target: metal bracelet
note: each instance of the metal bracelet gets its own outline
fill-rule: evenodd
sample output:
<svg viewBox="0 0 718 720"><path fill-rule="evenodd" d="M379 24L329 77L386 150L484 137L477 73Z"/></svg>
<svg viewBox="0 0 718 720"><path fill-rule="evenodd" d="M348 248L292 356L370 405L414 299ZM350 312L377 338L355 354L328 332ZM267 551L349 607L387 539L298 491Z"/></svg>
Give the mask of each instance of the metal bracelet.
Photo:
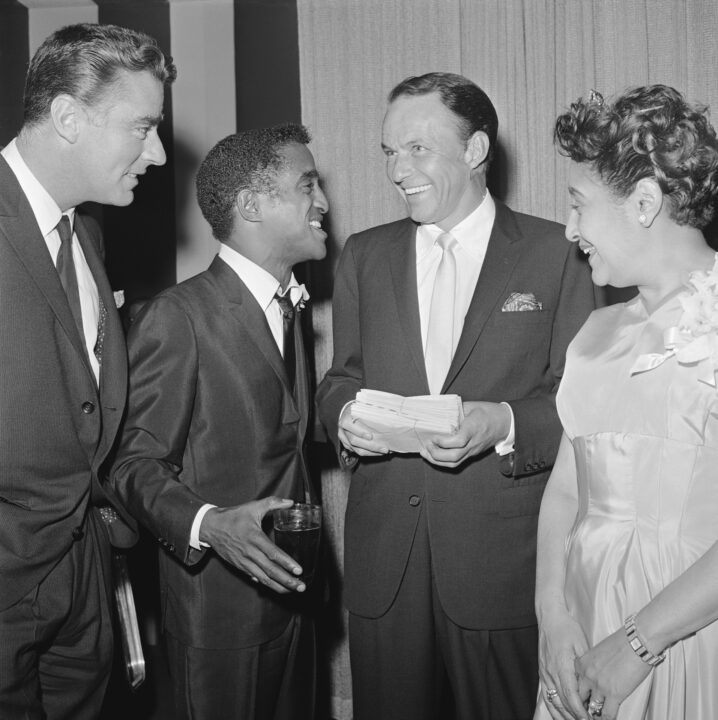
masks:
<svg viewBox="0 0 718 720"><path fill-rule="evenodd" d="M644 662L654 667L664 661L666 656L665 651L660 653L659 655L655 655L647 649L638 635L636 627L636 617L635 613L628 616L624 622L624 626L629 644L638 657Z"/></svg>

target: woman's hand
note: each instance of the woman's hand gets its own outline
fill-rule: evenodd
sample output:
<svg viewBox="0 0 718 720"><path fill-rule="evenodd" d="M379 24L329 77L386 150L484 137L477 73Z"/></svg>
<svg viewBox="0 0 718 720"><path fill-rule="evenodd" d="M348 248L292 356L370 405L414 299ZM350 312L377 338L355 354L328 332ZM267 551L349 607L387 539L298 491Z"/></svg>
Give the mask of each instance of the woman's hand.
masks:
<svg viewBox="0 0 718 720"><path fill-rule="evenodd" d="M579 689L574 664L577 658L582 656L588 649L588 643L580 626L565 609L560 611L553 611L549 614L543 614L539 627L539 670L543 700L554 720L585 720L587 714L579 693ZM555 689L556 695L548 692Z"/></svg>
<svg viewBox="0 0 718 720"><path fill-rule="evenodd" d="M578 680L578 691L581 698L585 703L590 698L599 704L603 702L600 720L614 720L620 705L638 686L652 670L651 666L641 660L629 645L623 626L582 655L575 661L575 673Z"/></svg>

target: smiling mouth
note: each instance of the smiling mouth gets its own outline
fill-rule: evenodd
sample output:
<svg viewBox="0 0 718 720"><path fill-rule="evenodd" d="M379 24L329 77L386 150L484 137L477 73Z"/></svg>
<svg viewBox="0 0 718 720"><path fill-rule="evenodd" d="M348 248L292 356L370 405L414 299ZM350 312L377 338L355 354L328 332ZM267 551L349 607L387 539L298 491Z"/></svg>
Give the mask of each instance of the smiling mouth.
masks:
<svg viewBox="0 0 718 720"><path fill-rule="evenodd" d="M595 249L593 246L589 245L579 245L580 249L585 255L590 257L591 256L595 253Z"/></svg>
<svg viewBox="0 0 718 720"><path fill-rule="evenodd" d="M412 196L426 191L432 188L430 184L423 185L406 188L402 188L407 196Z"/></svg>

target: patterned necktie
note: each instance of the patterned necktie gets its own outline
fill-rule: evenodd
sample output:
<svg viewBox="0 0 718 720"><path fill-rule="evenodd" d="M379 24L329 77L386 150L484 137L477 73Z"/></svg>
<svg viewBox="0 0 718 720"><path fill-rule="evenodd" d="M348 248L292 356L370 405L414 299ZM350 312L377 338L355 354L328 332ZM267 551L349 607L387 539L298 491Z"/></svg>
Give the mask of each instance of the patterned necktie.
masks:
<svg viewBox="0 0 718 720"><path fill-rule="evenodd" d="M73 235L68 215L63 215L56 228L61 239L61 243L56 262L56 268L66 295L71 310L81 337L84 343L84 335L81 306L76 272L72 249L72 241Z"/></svg>
<svg viewBox="0 0 718 720"><path fill-rule="evenodd" d="M442 250L442 256L437 270L432 293L426 339L425 362L430 391L433 394L439 394L446 378L453 356L457 339L454 336L454 324L456 281L456 263L455 248L458 241L449 233L441 233L436 242Z"/></svg>
<svg viewBox="0 0 718 720"><path fill-rule="evenodd" d="M274 297L279 305L282 312L283 320L283 356L285 366L289 380L290 387L294 389L296 369L296 361L294 339L294 327L296 312L295 307L291 300L288 292L286 295L280 295L278 291Z"/></svg>

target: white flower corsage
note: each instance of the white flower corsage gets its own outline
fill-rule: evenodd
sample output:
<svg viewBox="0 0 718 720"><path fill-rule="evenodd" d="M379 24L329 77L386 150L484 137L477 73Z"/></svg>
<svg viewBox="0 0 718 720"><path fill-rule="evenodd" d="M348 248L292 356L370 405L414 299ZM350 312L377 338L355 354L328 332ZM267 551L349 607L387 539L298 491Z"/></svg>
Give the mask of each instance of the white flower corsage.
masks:
<svg viewBox="0 0 718 720"><path fill-rule="evenodd" d="M675 355L678 362L683 365L696 365L699 369L699 380L716 388L715 372L718 368L718 253L711 271L695 271L690 274L687 284L688 290L678 297L683 309L678 325L664 330L664 344L666 351L661 354L653 353L639 356L631 370L631 374L647 371L659 366L667 359Z"/></svg>

